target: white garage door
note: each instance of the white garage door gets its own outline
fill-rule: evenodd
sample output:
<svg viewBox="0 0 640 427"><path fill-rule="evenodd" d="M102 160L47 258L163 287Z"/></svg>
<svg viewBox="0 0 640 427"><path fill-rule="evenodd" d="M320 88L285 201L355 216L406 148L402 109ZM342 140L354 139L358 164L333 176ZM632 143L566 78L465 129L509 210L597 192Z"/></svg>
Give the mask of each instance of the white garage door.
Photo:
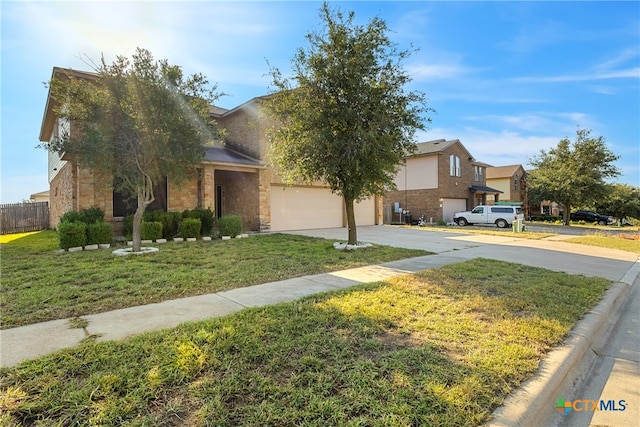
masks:
<svg viewBox="0 0 640 427"><path fill-rule="evenodd" d="M466 209L466 199L443 199L443 218L445 222L449 223L453 222L453 217L454 213L468 210Z"/></svg>
<svg viewBox="0 0 640 427"><path fill-rule="evenodd" d="M322 228L343 227L343 203L342 198L331 193L330 189L305 187L271 186L271 231L277 231Z"/></svg>
<svg viewBox="0 0 640 427"><path fill-rule="evenodd" d="M344 206L342 198L332 193L328 188L295 187L271 185L271 231L278 231L323 228L341 227L345 225ZM358 225L375 225L375 198L356 203L355 208L356 223Z"/></svg>

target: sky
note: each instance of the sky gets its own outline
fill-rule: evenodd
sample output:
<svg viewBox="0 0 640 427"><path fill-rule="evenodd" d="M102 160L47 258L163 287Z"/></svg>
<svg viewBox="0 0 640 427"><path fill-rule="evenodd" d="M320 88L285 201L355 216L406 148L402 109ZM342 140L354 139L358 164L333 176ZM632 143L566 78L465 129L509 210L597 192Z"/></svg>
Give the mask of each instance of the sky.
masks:
<svg viewBox="0 0 640 427"><path fill-rule="evenodd" d="M603 136L608 148L621 159L616 162L621 174L615 181L640 187L640 1L611 2L546 2L343 1L329 3L345 12L354 11L357 24L364 25L375 16L386 21L391 39L403 50L412 46L418 50L402 63L412 80L407 89L425 92L431 108L429 130L417 133L417 142L439 139L459 139L476 160L496 166L521 164L527 168L530 157L556 146L562 138L574 139L578 128L592 129L592 136ZM307 47L306 33L321 30L320 2L265 1L261 2L173 1L1 1L1 167L0 204L28 200L31 194L48 190L47 152L37 147L48 92L44 84L51 78L53 66L91 71L91 64L104 56L109 64L117 55L130 57L137 47L148 49L155 57L180 66L186 74L202 73L225 94L216 104L229 109L273 90L267 73L272 66L289 75L295 50Z"/></svg>

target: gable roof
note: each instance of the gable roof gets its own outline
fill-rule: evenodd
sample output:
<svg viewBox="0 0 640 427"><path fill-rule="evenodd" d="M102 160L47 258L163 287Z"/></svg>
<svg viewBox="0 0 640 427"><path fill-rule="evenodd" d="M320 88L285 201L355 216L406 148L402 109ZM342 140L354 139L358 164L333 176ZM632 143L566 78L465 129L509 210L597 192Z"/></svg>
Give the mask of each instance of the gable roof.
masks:
<svg viewBox="0 0 640 427"><path fill-rule="evenodd" d="M40 142L45 142L51 134L56 118L54 111L54 109L57 105L57 101L51 97L51 91L49 90L46 103L39 136ZM55 79L69 79L70 77L79 78L96 81L99 78L97 73L74 70L69 68L53 67L51 82Z"/></svg>
<svg viewBox="0 0 640 427"><path fill-rule="evenodd" d="M488 167L486 170L486 179L508 178L512 177L519 169L525 170L519 163L515 165L511 165L496 167Z"/></svg>
<svg viewBox="0 0 640 427"><path fill-rule="evenodd" d="M473 157L460 141L459 139L446 140L444 139L440 139L436 140L423 142L417 144L417 150L406 157L415 157L424 155L437 154L441 154L451 147L457 144L461 147L471 161L476 161Z"/></svg>

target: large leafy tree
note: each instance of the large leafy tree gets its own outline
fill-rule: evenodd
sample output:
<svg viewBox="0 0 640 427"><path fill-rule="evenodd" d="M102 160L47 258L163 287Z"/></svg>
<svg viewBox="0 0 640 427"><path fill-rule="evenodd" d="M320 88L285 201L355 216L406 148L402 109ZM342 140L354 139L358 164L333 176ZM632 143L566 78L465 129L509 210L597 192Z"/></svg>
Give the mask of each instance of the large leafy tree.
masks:
<svg viewBox="0 0 640 427"><path fill-rule="evenodd" d="M271 163L277 167L286 183L321 181L329 185L333 193L343 196L348 224L348 243L357 244L356 220L354 213L354 203L376 195L382 195L394 186L394 177L404 156L416 148L413 139L416 129L425 129L425 124L431 120L423 117L428 110L424 94L405 89L411 79L401 64L412 52L399 50L389 38L387 24L379 18L372 18L366 26L355 25L353 12L345 15L339 10L332 10L325 2L320 11L323 28L306 36L309 44L307 48L299 48L293 59L293 76L286 79L278 69L270 70L275 90L268 102L268 111L281 123L270 134L271 141L269 155Z"/></svg>
<svg viewBox="0 0 640 427"><path fill-rule="evenodd" d="M591 130L577 128L575 140L571 141L567 138L563 138L556 147L548 150L543 150L537 155L531 158L529 162L534 169L530 172L529 183L531 193L537 199L554 201L562 207L564 224L569 225L570 212L573 207L593 205L596 201L605 197L610 193L610 187L606 181L619 175L619 171L613 163L619 158L608 149L602 136L595 137L591 135Z"/></svg>
<svg viewBox="0 0 640 427"><path fill-rule="evenodd" d="M49 150L74 156L80 166L89 168L112 178L117 190L137 201L133 224L133 251L139 251L141 246L141 222L146 207L154 201L153 185L168 176L177 184L192 174L204 155L204 146L214 140L215 125L209 119L210 104L217 96L215 84L212 88L201 73L186 77L179 66L169 64L166 60L155 60L149 50L137 49L130 59L120 56L110 65L103 59L94 66L95 73L79 76L69 72L67 78L53 79L49 84L51 95L56 102L55 113L70 123L70 131L64 132L45 146Z"/></svg>
<svg viewBox="0 0 640 427"><path fill-rule="evenodd" d="M611 186L610 194L604 199L596 202L596 210L604 214L610 215L621 220L627 217L640 218L640 189L627 184L616 183Z"/></svg>

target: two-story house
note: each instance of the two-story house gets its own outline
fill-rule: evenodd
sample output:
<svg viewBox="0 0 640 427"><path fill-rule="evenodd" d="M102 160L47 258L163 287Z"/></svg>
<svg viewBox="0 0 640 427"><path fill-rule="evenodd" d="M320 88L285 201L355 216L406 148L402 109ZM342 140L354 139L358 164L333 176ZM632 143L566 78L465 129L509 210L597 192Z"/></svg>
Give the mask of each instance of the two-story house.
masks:
<svg viewBox="0 0 640 427"><path fill-rule="evenodd" d="M264 97L258 97L230 110L212 107L210 117L226 130L225 142L206 147L205 155L192 178L178 186L169 177L155 186L156 201L147 209L161 209L171 211L181 211L198 207L211 208L218 217L228 214L242 215L245 230L268 230L273 231L346 226L346 217L342 198L331 193L330 189L321 183L310 185L284 185L267 161L267 129L275 123L266 116L263 106ZM55 228L64 212L99 206L105 213L105 220L112 222L115 231L121 230L123 218L133 211L125 196L113 190L113 178L79 166L72 153L65 153L61 156L50 152L49 159L50 206L51 225ZM40 131L40 141L47 142L63 131L73 132L73 125L56 116L54 109L55 101L49 92ZM358 225L382 224L382 199L376 197L356 204L356 218ZM51 79L74 77L96 80L96 74L54 67Z"/></svg>
<svg viewBox="0 0 640 427"><path fill-rule="evenodd" d="M500 200L505 202L520 203L526 212L527 206L527 173L521 164L502 166L497 167L491 166L486 168L486 181L488 185L501 191L502 193Z"/></svg>
<svg viewBox="0 0 640 427"><path fill-rule="evenodd" d="M425 215L426 222L436 222L440 220L451 223L455 212L471 209L477 205L497 201L501 191L487 186L486 179L486 164L476 160L458 139L450 140L441 139L417 144L417 150L406 157L396 176L395 182L397 190L388 192L383 200L384 223L396 223L404 220L398 210L408 210L414 220L421 215Z"/></svg>

